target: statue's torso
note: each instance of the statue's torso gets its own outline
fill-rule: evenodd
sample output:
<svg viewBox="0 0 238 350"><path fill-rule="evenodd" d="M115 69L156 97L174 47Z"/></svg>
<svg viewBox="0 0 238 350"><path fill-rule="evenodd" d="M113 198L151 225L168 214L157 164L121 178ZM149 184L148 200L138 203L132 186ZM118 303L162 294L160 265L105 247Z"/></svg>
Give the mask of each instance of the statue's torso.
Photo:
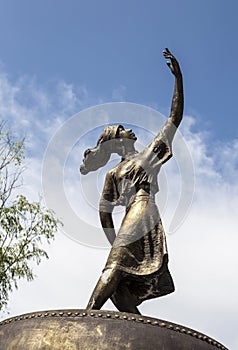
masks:
<svg viewBox="0 0 238 350"><path fill-rule="evenodd" d="M109 171L110 175L113 179L117 193L117 205L123 205L127 206L131 201L132 197L133 197L141 190L143 190L151 196L154 196L158 190L157 173L153 172L149 167L146 168L142 163L139 152L138 153L122 161L119 164Z"/></svg>

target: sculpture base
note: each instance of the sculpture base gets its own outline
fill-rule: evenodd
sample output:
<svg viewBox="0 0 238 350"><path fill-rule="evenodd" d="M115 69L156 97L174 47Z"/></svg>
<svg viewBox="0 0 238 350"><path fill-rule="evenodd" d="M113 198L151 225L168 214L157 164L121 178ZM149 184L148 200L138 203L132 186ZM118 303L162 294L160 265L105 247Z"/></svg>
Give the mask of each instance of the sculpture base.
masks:
<svg viewBox="0 0 238 350"><path fill-rule="evenodd" d="M126 349L135 350L213 350L218 349L227 350L223 345L205 335L191 329L170 322L133 314L101 310L59 310L55 311L34 312L5 320L0 323L0 350L98 350L122 350Z"/></svg>

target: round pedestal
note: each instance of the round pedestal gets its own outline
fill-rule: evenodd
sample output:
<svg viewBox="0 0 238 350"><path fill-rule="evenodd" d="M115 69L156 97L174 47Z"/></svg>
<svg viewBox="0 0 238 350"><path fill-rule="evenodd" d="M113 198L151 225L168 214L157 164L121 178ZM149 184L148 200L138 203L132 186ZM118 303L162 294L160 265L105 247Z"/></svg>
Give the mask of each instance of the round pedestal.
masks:
<svg viewBox="0 0 238 350"><path fill-rule="evenodd" d="M31 313L8 319L0 323L0 349L3 350L112 350L123 350L127 349L134 350L213 350L218 349L227 350L223 345L203 334L185 327L173 323L144 316L111 311L95 310L91 311L83 310L57 310Z"/></svg>

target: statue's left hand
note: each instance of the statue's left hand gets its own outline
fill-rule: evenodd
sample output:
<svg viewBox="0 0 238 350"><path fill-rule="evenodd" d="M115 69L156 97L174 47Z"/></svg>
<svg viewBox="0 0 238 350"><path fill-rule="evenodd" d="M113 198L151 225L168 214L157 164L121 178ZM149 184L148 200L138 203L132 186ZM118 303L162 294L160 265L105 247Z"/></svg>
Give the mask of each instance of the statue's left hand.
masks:
<svg viewBox="0 0 238 350"><path fill-rule="evenodd" d="M169 50L170 49L166 48L165 49L163 52L163 56L167 59L169 59L170 60L166 62L169 67L171 71L176 77L180 75L181 75L181 73L178 61L176 59L173 55Z"/></svg>

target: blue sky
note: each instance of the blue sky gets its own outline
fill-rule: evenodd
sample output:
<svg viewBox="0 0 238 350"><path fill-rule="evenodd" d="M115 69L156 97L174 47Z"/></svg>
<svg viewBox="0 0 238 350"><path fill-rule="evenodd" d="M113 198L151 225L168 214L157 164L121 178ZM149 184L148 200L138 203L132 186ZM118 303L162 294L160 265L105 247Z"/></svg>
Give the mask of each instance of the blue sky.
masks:
<svg viewBox="0 0 238 350"><path fill-rule="evenodd" d="M237 5L235 1L174 1L145 1L141 0L119 1L73 1L13 1L1 1L0 28L1 60L9 75L13 80L22 75L34 76L40 84L44 85L58 79L62 79L77 86L85 86L93 97L101 97L104 101L111 100L111 91L121 86L125 87L123 98L128 101L145 104L157 102L159 107L167 112L171 91L171 83L166 71L162 69L164 63L161 53L164 47L169 47L183 63L186 96L185 113L196 113L205 127L212 131L218 137L226 140L236 136L236 85L238 74L235 63L238 49L237 38Z"/></svg>
<svg viewBox="0 0 238 350"><path fill-rule="evenodd" d="M160 180L163 185L158 200L163 202L163 219L168 237L170 256L170 266L176 285L176 292L169 296L144 303L141 308L142 313L180 323L209 334L232 349L238 348L238 340L236 329L238 309L237 299L238 283L235 278L238 263L236 249L238 242L237 231L238 183L237 176L238 158L237 85L238 71L236 65L238 50L237 37L238 27L237 16L238 6L235 1L191 0L172 1L136 0L119 1L73 0L62 1L0 0L0 119L8 120L14 131L26 136L28 170L24 174L24 192L33 199L43 192L41 174L46 162L44 155L47 149L56 150L49 155L57 168L61 154L69 154L64 170L64 189L68 203L77 215L85 206L82 190L83 185L89 187L103 176L101 172L95 174L96 178L80 178L78 168L84 147L96 144L95 131L86 143L83 132L113 120L120 109L111 113L110 104L99 108L93 106L103 103L124 101L129 118L128 123L135 124L142 147L152 132L156 132L158 126L154 119L140 120L133 116L130 103L144 105L137 110L143 111L150 107L168 117L173 89L173 79L161 53L165 47L169 47L180 61L184 78L185 100L185 110L181 133L191 154L194 169L194 192L189 192L192 205L185 221L174 235L169 235L169 229L181 187L181 177L191 176L192 167L186 174L186 162L179 160L180 140L174 146L174 158L167 164ZM108 251L86 247L59 233L55 241L49 248L50 259L35 269L38 278L32 283L22 282L18 291L12 294L9 306L10 315L45 309L84 308L94 285L104 265ZM97 209L83 213L93 222L98 220ZM96 208L101 185L97 185L97 199L93 202ZM57 191L47 194L65 209L54 196ZM121 120L125 123L127 115L122 113ZM109 301L104 308L113 309ZM148 128L145 136L142 126ZM65 283L62 290L62 275ZM62 131L60 142L57 138ZM188 186L192 184L188 177Z"/></svg>

